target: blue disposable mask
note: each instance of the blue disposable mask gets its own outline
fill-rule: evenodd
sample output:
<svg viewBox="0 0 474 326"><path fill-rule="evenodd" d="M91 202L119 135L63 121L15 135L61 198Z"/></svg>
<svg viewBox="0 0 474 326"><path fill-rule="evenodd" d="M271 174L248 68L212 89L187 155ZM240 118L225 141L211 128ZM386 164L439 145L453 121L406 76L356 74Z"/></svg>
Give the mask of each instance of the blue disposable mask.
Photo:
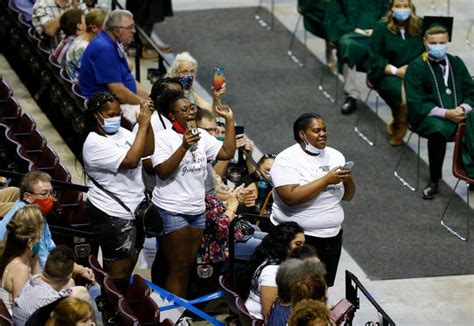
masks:
<svg viewBox="0 0 474 326"><path fill-rule="evenodd" d="M184 91L191 89L193 81L193 76L189 75L187 76L180 76L176 77L176 78L178 82L182 87Z"/></svg>
<svg viewBox="0 0 474 326"><path fill-rule="evenodd" d="M445 57L447 52L447 44L427 44L428 50L428 56L432 58L437 60L441 59Z"/></svg>
<svg viewBox="0 0 474 326"><path fill-rule="evenodd" d="M392 17L398 21L404 21L408 20L411 14L411 9L409 8L402 8L404 9L397 8L393 8L392 11Z"/></svg>
<svg viewBox="0 0 474 326"><path fill-rule="evenodd" d="M103 119L103 125L102 127L104 131L108 134L115 134L119 129L121 125L121 116L116 116L118 117L104 118Z"/></svg>
<svg viewBox="0 0 474 326"><path fill-rule="evenodd" d="M32 250L33 251L33 255L34 257L38 255L40 248L40 242L35 242L37 243L34 243Z"/></svg>
<svg viewBox="0 0 474 326"><path fill-rule="evenodd" d="M306 135L304 135L305 148L305 152L306 151L310 153L316 155L318 155L323 151L314 146L307 140Z"/></svg>

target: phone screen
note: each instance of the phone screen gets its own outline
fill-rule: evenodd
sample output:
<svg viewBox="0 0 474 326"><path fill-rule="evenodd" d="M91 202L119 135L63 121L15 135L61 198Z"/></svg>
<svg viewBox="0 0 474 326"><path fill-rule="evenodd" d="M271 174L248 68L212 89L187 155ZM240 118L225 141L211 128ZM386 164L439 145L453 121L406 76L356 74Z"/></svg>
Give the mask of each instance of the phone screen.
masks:
<svg viewBox="0 0 474 326"><path fill-rule="evenodd" d="M196 120L189 120L185 123L187 124L186 126L188 130L190 130L193 135L195 135L199 133L197 125Z"/></svg>
<svg viewBox="0 0 474 326"><path fill-rule="evenodd" d="M342 169L345 170L349 170L350 172L353 167L355 163L353 161L350 161L346 162Z"/></svg>
<svg viewBox="0 0 474 326"><path fill-rule="evenodd" d="M244 133L244 126L235 126L235 132L236 136L241 135L245 134Z"/></svg>
<svg viewBox="0 0 474 326"><path fill-rule="evenodd" d="M216 67L215 69L214 67L213 86L216 91L222 90L221 89L224 82L224 68L222 67Z"/></svg>

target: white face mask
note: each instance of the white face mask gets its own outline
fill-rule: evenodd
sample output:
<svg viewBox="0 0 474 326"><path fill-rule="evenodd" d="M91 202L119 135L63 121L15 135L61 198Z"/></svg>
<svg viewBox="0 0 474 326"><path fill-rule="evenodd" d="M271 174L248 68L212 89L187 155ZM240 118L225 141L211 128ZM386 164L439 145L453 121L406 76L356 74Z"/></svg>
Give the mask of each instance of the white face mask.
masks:
<svg viewBox="0 0 474 326"><path fill-rule="evenodd" d="M322 150L312 145L307 139L305 133L304 135L305 151L306 151L312 154L317 155L321 154Z"/></svg>

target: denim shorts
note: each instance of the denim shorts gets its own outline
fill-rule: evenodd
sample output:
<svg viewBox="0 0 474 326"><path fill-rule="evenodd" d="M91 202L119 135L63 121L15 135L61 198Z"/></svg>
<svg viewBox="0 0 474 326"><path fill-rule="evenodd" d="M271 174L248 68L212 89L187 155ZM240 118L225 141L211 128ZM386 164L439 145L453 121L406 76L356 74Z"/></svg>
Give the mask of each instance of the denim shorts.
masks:
<svg viewBox="0 0 474 326"><path fill-rule="evenodd" d="M203 229L205 228L205 217L204 213L196 215L191 215L172 212L157 207L159 211L161 218L163 222L163 228L164 234L168 234L177 230L190 226Z"/></svg>

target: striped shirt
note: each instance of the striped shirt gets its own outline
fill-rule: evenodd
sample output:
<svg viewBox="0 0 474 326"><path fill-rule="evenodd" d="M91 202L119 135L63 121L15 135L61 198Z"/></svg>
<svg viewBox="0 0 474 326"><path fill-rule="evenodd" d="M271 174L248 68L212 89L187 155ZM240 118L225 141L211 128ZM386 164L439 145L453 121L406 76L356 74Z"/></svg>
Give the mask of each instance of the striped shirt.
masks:
<svg viewBox="0 0 474 326"><path fill-rule="evenodd" d="M25 325L25 324L33 313L38 309L60 298L67 296L66 291L58 291L54 289L48 284L41 279L41 274L37 274L30 278L29 282L26 283L19 297L16 298L13 307L13 317L15 325L20 326Z"/></svg>

